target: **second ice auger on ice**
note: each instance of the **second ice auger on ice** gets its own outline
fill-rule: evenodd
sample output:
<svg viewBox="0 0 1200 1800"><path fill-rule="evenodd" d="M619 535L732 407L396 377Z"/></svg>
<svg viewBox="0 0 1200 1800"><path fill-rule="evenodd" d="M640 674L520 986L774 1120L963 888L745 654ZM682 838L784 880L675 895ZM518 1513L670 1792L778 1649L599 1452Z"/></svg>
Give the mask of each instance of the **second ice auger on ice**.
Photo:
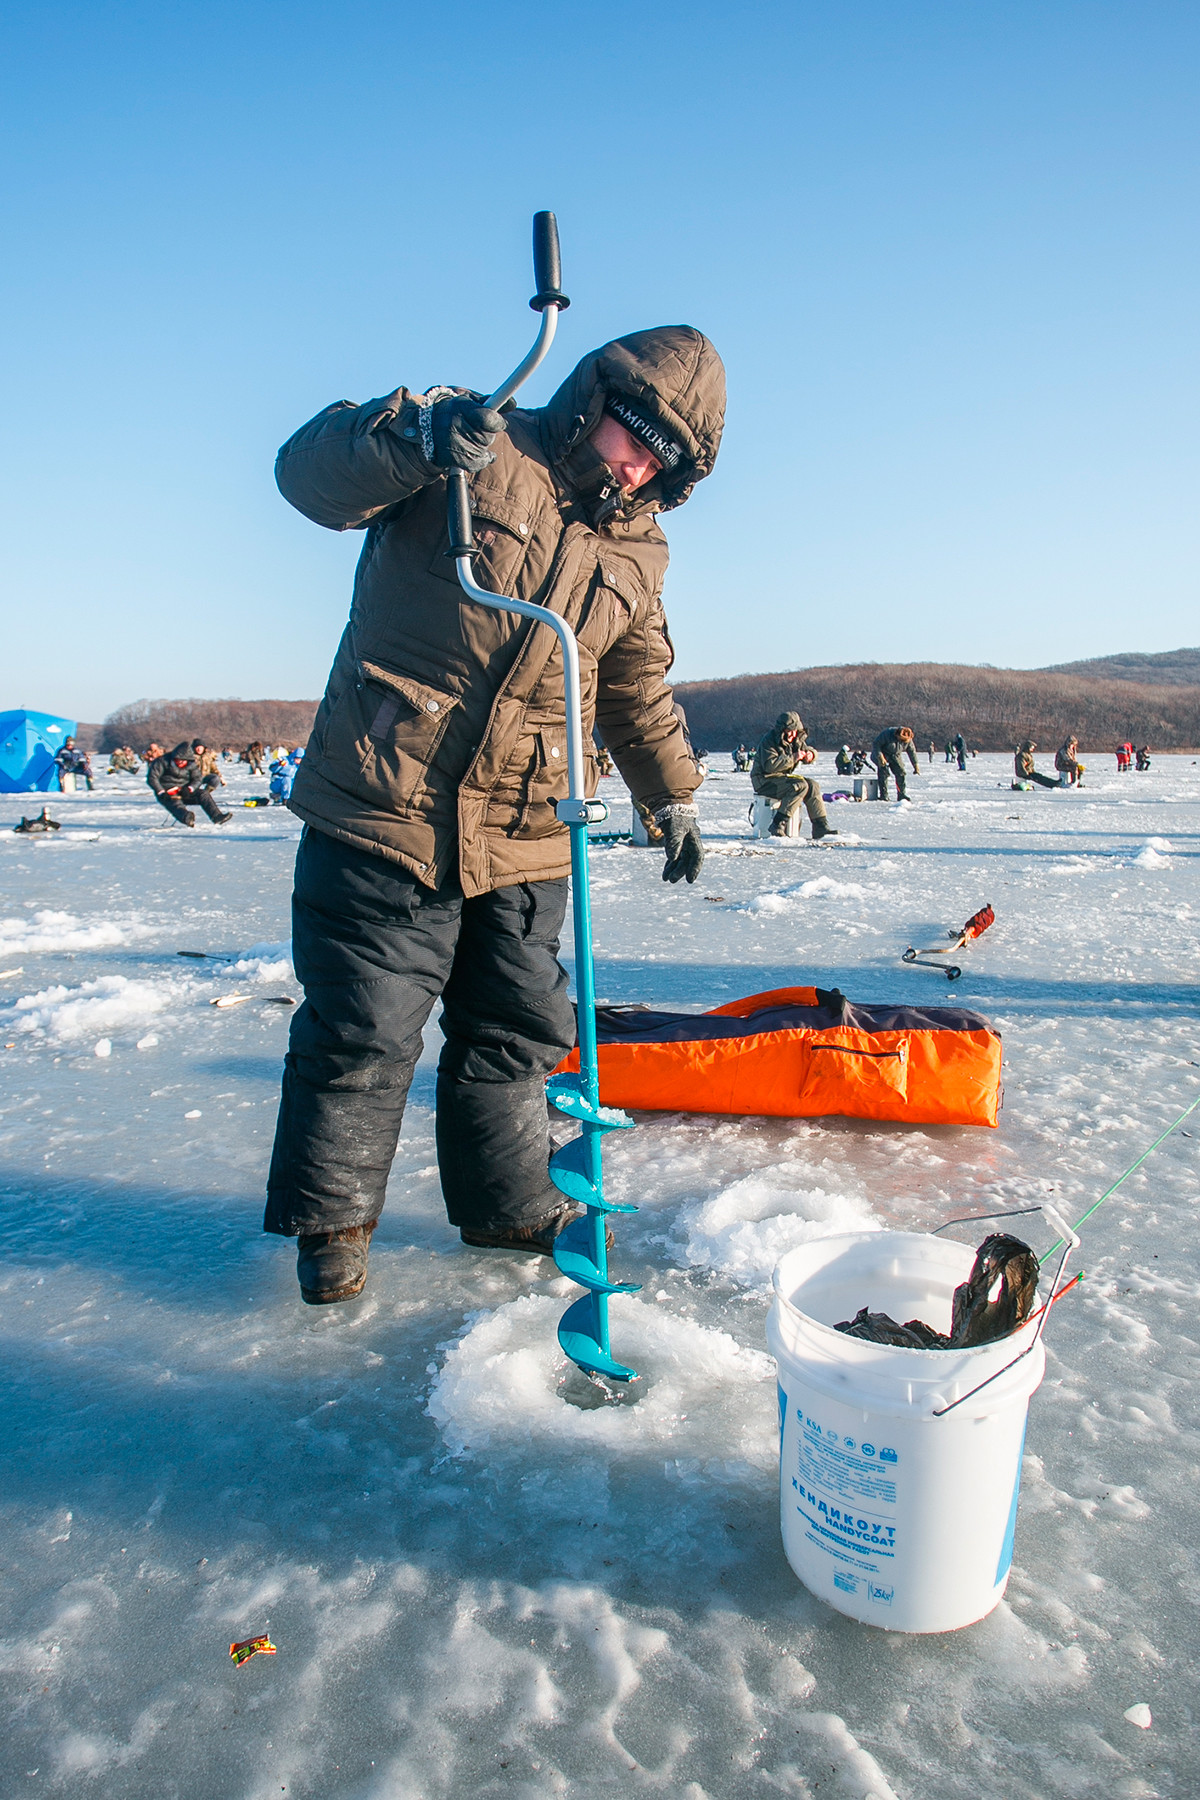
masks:
<svg viewBox="0 0 1200 1800"><path fill-rule="evenodd" d="M550 627L558 637L563 657L567 731L568 797L556 802L556 813L570 831L576 986L580 1072L555 1075L548 1084L548 1096L558 1109L581 1124L581 1134L553 1154L550 1176L563 1195L586 1206L586 1213L564 1228L555 1243L555 1260L560 1270L586 1290L561 1319L557 1333L564 1352L584 1371L624 1383L636 1373L614 1360L609 1347L608 1296L636 1290L638 1284L613 1283L608 1273L606 1215L637 1210L604 1198L601 1141L605 1132L633 1126L626 1113L600 1105L588 868L588 827L608 816L603 802L587 799L578 650L572 626L548 608L482 589L474 579L472 561L475 550L470 494L465 471L453 470L448 482L448 519L451 551L461 586L470 599L493 609L512 612ZM486 400L487 407L502 408L545 357L555 333L559 311L570 303L561 291L559 246L555 214L541 211L534 216L533 239L536 292L529 305L541 314L541 325L533 347L514 372Z"/></svg>

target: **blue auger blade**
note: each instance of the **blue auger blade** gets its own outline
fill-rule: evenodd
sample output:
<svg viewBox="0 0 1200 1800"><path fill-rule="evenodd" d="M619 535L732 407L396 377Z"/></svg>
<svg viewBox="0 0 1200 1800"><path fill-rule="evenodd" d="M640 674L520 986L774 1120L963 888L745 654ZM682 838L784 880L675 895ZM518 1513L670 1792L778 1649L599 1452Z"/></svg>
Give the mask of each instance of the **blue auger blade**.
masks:
<svg viewBox="0 0 1200 1800"><path fill-rule="evenodd" d="M620 1109L601 1106L593 1107L582 1091L580 1077L576 1073L551 1076L547 1083L547 1099L560 1111L583 1122L589 1123L602 1130L633 1128L635 1122Z"/></svg>
<svg viewBox="0 0 1200 1800"><path fill-rule="evenodd" d="M624 1382L635 1379L636 1372L617 1363L600 1343L596 1334L595 1309L601 1299L586 1293L566 1310L558 1326L558 1339L563 1352L584 1371Z"/></svg>
<svg viewBox="0 0 1200 1800"><path fill-rule="evenodd" d="M570 1199L603 1212L617 1212L630 1213L638 1210L636 1205L616 1202L606 1199L590 1178L585 1138L581 1136L571 1140L550 1157L549 1172L554 1185Z"/></svg>
<svg viewBox="0 0 1200 1800"><path fill-rule="evenodd" d="M630 1293L639 1291L641 1283L615 1283L609 1280L607 1270L598 1266L593 1253L594 1236L590 1222L585 1218L580 1218L567 1225L554 1240L554 1258L560 1272L590 1291L600 1293Z"/></svg>

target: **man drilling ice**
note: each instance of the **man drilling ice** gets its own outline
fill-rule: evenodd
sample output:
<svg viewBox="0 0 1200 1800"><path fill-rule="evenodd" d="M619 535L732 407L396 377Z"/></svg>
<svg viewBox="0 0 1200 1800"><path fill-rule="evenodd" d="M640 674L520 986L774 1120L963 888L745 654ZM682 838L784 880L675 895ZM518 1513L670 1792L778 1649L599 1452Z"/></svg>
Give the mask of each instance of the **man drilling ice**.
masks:
<svg viewBox="0 0 1200 1800"><path fill-rule="evenodd" d="M265 1229L298 1237L301 1296L312 1305L346 1300L361 1292L424 1025L437 998L443 1003L435 1124L439 1171L449 1219L469 1246L546 1254L576 1210L550 1182L544 1079L575 1042L574 1020L558 950L571 859L554 803L567 794L563 669L557 640L546 627L466 603L447 548L446 474L467 471L475 530L474 576L484 587L550 607L576 630L582 666L585 743L596 727L636 800L652 812L666 843L665 880L694 882L704 857L692 794L700 782L665 681L673 656L660 597L669 552L656 516L682 504L714 465L724 418L724 372L712 344L688 326L633 333L586 357L544 408L498 414L465 390L399 391L362 407L339 402L302 428L279 452L279 489L309 519L333 529L366 529L350 616L289 804L307 824L296 856L292 954L306 997L293 1022L269 1179Z"/></svg>

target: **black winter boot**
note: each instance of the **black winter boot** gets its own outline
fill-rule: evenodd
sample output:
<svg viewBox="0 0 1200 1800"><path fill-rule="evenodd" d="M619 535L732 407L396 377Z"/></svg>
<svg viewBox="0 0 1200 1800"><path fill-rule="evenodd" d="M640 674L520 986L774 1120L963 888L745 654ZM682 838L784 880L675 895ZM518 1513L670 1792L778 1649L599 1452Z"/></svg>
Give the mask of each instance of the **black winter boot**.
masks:
<svg viewBox="0 0 1200 1800"><path fill-rule="evenodd" d="M297 1273L303 1301L311 1305L335 1303L352 1299L361 1293L366 1283L370 1238L378 1221L372 1221L365 1225L320 1233L299 1235Z"/></svg>
<svg viewBox="0 0 1200 1800"><path fill-rule="evenodd" d="M829 826L826 820L820 819L812 821L812 841L818 841L830 835L839 835L837 829Z"/></svg>
<svg viewBox="0 0 1200 1800"><path fill-rule="evenodd" d="M210 822L216 825L224 824L232 818L232 813L221 809L213 796L210 788L207 784L196 796L198 803L204 811Z"/></svg>
<svg viewBox="0 0 1200 1800"><path fill-rule="evenodd" d="M564 1227L583 1215L586 1208L569 1203L536 1227L512 1227L498 1233L484 1233L464 1228L460 1232L461 1241L470 1247L513 1251L536 1255L553 1255L555 1241ZM612 1233L606 1231L606 1240L610 1248L613 1243Z"/></svg>

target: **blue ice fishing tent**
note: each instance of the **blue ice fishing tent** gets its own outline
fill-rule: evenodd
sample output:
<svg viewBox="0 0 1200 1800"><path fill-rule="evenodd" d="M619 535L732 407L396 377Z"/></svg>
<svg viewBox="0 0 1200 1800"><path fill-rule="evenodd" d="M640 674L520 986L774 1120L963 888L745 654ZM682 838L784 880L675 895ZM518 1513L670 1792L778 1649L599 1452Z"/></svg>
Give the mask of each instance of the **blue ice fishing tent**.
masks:
<svg viewBox="0 0 1200 1800"><path fill-rule="evenodd" d="M55 757L68 736L74 735L77 722L61 717L21 709L0 714L0 793L16 793L58 791L59 781Z"/></svg>

